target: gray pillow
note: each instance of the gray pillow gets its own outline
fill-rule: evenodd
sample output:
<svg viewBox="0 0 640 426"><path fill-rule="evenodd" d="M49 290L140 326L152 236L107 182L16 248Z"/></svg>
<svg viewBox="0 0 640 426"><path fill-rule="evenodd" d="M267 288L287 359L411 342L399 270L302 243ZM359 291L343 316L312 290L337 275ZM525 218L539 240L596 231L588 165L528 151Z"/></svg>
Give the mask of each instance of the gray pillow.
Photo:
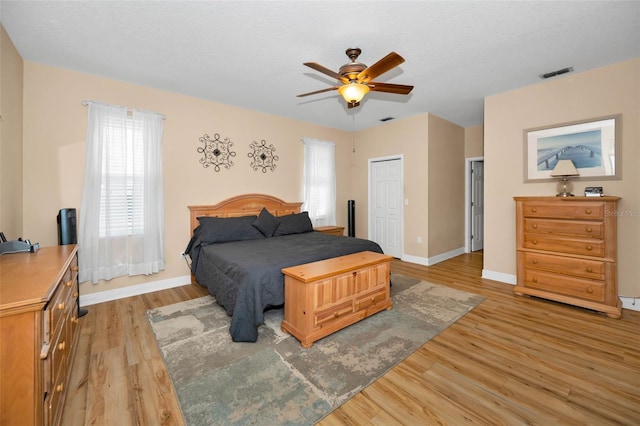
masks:
<svg viewBox="0 0 640 426"><path fill-rule="evenodd" d="M313 232L313 227L307 211L296 214L281 216L277 218L280 222L279 226L275 230L274 236L277 236L309 232Z"/></svg>
<svg viewBox="0 0 640 426"><path fill-rule="evenodd" d="M248 240L264 238L264 235L251 224L256 220L257 216L253 215L251 216L233 217L225 218L204 216L198 218L200 225L197 234L202 243L206 244Z"/></svg>
<svg viewBox="0 0 640 426"><path fill-rule="evenodd" d="M280 224L280 221L274 216L265 208L263 208L256 220L252 223L254 227L258 229L265 237L270 237L274 235L274 233Z"/></svg>

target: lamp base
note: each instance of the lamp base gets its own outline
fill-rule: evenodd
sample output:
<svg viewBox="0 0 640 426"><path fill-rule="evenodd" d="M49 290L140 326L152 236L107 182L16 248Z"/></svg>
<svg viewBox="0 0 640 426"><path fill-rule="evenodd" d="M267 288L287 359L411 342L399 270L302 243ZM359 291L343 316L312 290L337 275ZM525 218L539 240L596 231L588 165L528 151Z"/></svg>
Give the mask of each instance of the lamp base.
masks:
<svg viewBox="0 0 640 426"><path fill-rule="evenodd" d="M562 177L564 178L560 180L557 185L556 190L559 192L555 195L558 197L570 197L575 196L570 192L573 190L573 186L572 182L568 180L565 176Z"/></svg>

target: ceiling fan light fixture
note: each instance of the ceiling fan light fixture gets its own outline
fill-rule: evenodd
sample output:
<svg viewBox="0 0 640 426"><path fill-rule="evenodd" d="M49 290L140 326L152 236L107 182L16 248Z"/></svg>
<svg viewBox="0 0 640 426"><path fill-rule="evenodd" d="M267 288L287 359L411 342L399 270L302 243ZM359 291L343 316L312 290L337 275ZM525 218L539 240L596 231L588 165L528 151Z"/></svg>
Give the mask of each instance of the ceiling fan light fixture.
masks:
<svg viewBox="0 0 640 426"><path fill-rule="evenodd" d="M347 103L359 103L369 91L371 89L365 84L353 82L341 86L337 89L341 95Z"/></svg>

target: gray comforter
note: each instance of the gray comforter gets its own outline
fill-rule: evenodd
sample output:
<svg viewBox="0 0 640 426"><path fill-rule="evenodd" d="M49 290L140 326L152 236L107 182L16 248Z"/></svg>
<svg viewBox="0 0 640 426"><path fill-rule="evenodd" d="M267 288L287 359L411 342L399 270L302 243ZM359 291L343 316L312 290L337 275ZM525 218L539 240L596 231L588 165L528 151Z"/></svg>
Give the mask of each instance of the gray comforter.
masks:
<svg viewBox="0 0 640 426"><path fill-rule="evenodd" d="M309 232L261 239L202 245L193 271L199 284L207 287L209 292L232 318L229 332L234 342L256 342L258 335L257 327L265 321L263 313L266 308L284 305L284 277L280 269L288 267L362 251L383 252L377 243L363 239L331 235L318 232Z"/></svg>

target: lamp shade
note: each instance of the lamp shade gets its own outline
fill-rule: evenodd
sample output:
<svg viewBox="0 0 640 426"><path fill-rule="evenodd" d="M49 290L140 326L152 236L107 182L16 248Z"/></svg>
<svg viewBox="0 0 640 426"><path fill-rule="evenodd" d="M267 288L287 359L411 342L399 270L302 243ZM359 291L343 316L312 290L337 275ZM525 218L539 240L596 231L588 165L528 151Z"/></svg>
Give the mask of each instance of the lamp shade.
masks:
<svg viewBox="0 0 640 426"><path fill-rule="evenodd" d="M574 164L571 160L559 160L554 169L551 173L551 176L578 176L579 174Z"/></svg>
<svg viewBox="0 0 640 426"><path fill-rule="evenodd" d="M365 84L355 83L348 83L350 84L343 85L338 88L339 92L345 100L349 103L359 103L363 98L369 91L369 87Z"/></svg>

